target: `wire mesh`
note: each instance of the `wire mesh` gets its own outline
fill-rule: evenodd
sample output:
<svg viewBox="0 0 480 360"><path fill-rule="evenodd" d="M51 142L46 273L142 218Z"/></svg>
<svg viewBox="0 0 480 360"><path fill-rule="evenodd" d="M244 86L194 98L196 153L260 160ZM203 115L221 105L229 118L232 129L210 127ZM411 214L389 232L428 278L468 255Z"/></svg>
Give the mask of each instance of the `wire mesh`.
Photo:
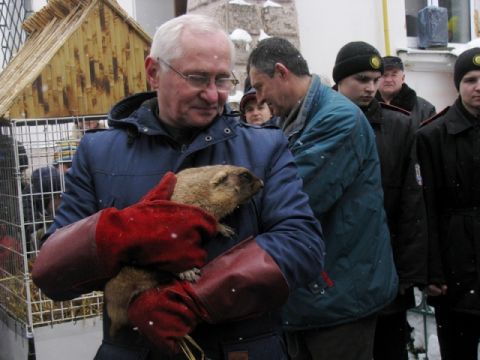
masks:
<svg viewBox="0 0 480 360"><path fill-rule="evenodd" d="M30 5L24 0L5 0L0 2L0 47L2 64L2 68L6 66L10 60L20 48L25 41L27 36L26 32L22 28L22 24L27 17L32 13L29 9Z"/></svg>
<svg viewBox="0 0 480 360"><path fill-rule="evenodd" d="M40 240L53 220L57 207L61 201L61 195L64 190L64 176L72 162L72 158L87 123L94 121L102 121L100 117L86 117L18 120L0 122L0 307L12 317L27 327L27 332L37 326L73 321L101 315L104 295L100 292L89 293L71 301L54 302L44 295L32 282L30 274L32 265L39 250Z"/></svg>

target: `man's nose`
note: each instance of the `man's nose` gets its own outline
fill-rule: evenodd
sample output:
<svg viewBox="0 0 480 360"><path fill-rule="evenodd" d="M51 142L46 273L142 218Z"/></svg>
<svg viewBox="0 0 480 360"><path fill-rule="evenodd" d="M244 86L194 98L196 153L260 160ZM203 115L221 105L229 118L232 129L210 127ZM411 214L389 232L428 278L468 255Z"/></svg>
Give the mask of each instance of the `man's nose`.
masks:
<svg viewBox="0 0 480 360"><path fill-rule="evenodd" d="M206 88L201 91L200 95L203 99L209 103L215 103L218 101L219 97L219 93L217 88L215 82L211 81Z"/></svg>
<svg viewBox="0 0 480 360"><path fill-rule="evenodd" d="M376 91L376 87L374 82L373 81L369 81L366 85L366 90L372 92L372 91Z"/></svg>

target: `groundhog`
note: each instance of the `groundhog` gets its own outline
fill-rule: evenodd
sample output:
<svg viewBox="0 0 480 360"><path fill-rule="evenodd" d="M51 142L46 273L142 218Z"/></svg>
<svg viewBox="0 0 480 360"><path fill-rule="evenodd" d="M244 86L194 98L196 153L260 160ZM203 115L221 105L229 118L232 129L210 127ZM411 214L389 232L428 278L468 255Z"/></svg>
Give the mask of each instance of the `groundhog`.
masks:
<svg viewBox="0 0 480 360"><path fill-rule="evenodd" d="M263 182L246 168L229 165L214 165L187 169L176 174L177 182L171 200L185 204L197 206L211 214L218 220L233 212L238 206L245 203L263 187ZM110 333L112 338L120 328L128 324L127 310L131 299L136 295L159 284L161 274L143 269L128 267L124 267L117 276L109 281L106 285L104 292L108 314L111 320ZM192 269L175 275L184 280L195 281L200 273L199 269ZM218 230L222 235L228 236L233 234L233 230L227 226L219 223Z"/></svg>

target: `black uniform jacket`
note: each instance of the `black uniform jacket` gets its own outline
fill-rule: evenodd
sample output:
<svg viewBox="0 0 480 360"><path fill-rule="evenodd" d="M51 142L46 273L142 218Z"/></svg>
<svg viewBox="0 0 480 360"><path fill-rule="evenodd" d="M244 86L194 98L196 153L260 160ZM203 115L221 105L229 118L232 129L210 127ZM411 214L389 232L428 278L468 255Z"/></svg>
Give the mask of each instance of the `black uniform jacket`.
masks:
<svg viewBox="0 0 480 360"><path fill-rule="evenodd" d="M438 284L448 284L447 296L432 297L429 301L432 305L446 304L459 311L480 314L480 145L480 119L467 112L459 98L452 106L443 111L434 119L419 129L417 135L419 160L421 164L424 183L424 191L428 217L429 242L430 246L429 265L429 283Z"/></svg>
<svg viewBox="0 0 480 360"><path fill-rule="evenodd" d="M422 191L420 171L417 163L415 147L415 137L416 125L406 111L387 104L381 103L374 99L367 108L362 109L375 132L377 148L380 156L382 184L384 192L384 205L387 216L395 262L401 286L425 285L427 276L426 262L427 250L426 217ZM386 309L386 312L404 310L414 306L413 288L409 287L406 296L398 296L394 303Z"/></svg>
<svg viewBox="0 0 480 360"><path fill-rule="evenodd" d="M391 101L390 104L392 105L408 111L417 127L424 121L430 118L435 115L436 111L435 107L429 102L421 97L417 96L416 92L406 84L404 83L399 91ZM376 95L377 100L383 101L379 91L378 91Z"/></svg>

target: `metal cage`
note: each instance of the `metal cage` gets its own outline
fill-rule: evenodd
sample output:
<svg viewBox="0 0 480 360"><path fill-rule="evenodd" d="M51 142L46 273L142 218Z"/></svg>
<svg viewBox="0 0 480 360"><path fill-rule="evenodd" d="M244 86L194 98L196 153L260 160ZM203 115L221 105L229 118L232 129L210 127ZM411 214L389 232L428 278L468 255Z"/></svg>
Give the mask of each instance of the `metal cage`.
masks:
<svg viewBox="0 0 480 360"><path fill-rule="evenodd" d="M46 297L32 282L30 274L31 266L39 250L41 238L55 216L56 207L61 201L61 195L64 190L64 174L67 170L82 134L80 123L93 120L98 121L102 118L86 116L64 118L16 120L0 122L0 310L14 325L15 331L29 338L33 338L34 328L81 320L102 315L103 297L102 292L93 292L69 301L55 302Z"/></svg>

